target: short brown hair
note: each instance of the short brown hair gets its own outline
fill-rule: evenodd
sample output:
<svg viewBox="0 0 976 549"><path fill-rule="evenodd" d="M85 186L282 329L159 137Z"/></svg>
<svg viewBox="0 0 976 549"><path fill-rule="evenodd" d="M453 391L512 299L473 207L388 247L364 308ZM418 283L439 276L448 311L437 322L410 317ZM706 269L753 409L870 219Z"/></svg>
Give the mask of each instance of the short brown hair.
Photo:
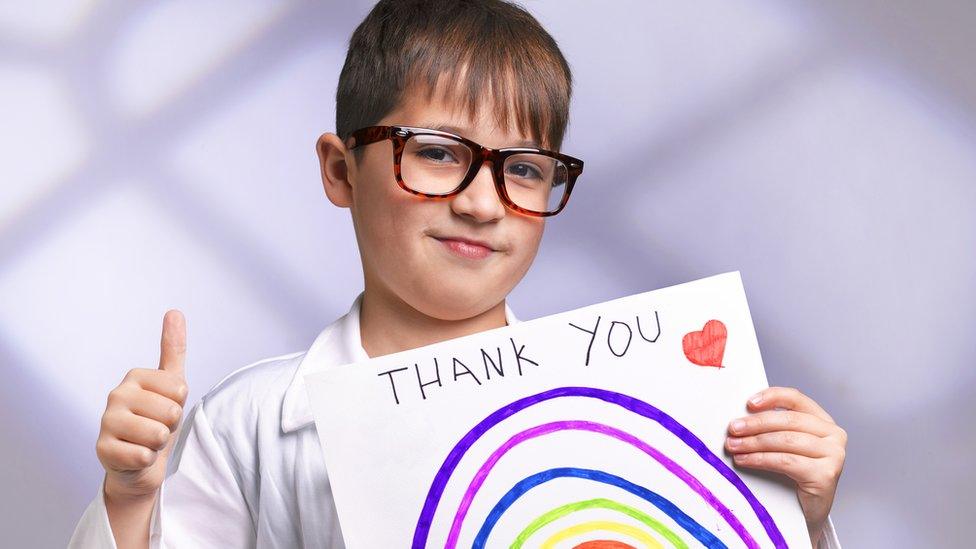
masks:
<svg viewBox="0 0 976 549"><path fill-rule="evenodd" d="M556 42L532 15L516 4L500 0L380 0L353 33L336 91L336 133L343 141L356 129L375 124L395 108L408 90L426 89L429 101L441 76L454 83L453 99L473 117L479 103L486 98L497 100L497 123L507 132L512 108L517 128L544 147L559 151L567 126L572 82L571 71Z"/></svg>

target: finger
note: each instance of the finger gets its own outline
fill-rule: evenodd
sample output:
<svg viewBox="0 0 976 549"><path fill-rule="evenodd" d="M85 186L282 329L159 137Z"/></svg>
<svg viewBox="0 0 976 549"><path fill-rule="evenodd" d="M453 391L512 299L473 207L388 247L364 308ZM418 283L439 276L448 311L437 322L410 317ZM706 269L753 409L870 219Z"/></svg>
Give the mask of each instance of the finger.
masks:
<svg viewBox="0 0 976 549"><path fill-rule="evenodd" d="M114 436L119 439L143 446L151 450L157 451L163 449L169 441L171 434L170 428L158 421L134 414L130 412L122 412L120 415L111 420L115 426Z"/></svg>
<svg viewBox="0 0 976 549"><path fill-rule="evenodd" d="M741 454L759 452L782 452L796 454L812 458L827 457L830 443L824 439L807 433L792 431L778 431L745 437L729 437L726 441L726 447L732 454Z"/></svg>
<svg viewBox="0 0 976 549"><path fill-rule="evenodd" d="M141 470L151 466L156 460L159 453L144 446L127 441L115 438L106 437L98 440L98 454L103 457L103 464L109 469L120 472Z"/></svg>
<svg viewBox="0 0 976 549"><path fill-rule="evenodd" d="M156 370L144 368L136 368L129 371L124 380L134 384L143 389L157 393L178 403L182 406L188 393L188 387L184 378L167 370Z"/></svg>
<svg viewBox="0 0 976 549"><path fill-rule="evenodd" d="M160 349L159 369L175 373L181 376L185 376L186 333L185 318L180 310L172 309L164 315Z"/></svg>
<svg viewBox="0 0 976 549"><path fill-rule="evenodd" d="M798 431L822 437L831 435L836 426L812 414L787 410L762 412L731 421L729 428L730 434L738 436L746 436L775 431Z"/></svg>
<svg viewBox="0 0 976 549"><path fill-rule="evenodd" d="M817 458L813 458L784 452L754 452L756 453L738 454L733 456L734 463L739 466L784 474L800 484L814 476L817 466Z"/></svg>
<svg viewBox="0 0 976 549"><path fill-rule="evenodd" d="M811 398L794 388L784 387L770 387L758 393L749 399L748 404L749 408L754 411L769 410L776 408L782 408L812 414L828 422L834 422L833 418L818 404Z"/></svg>
<svg viewBox="0 0 976 549"><path fill-rule="evenodd" d="M167 426L171 432L176 430L182 416L182 406L177 402L158 393L141 389L137 389L138 393L132 401L131 410L134 414L157 421Z"/></svg>

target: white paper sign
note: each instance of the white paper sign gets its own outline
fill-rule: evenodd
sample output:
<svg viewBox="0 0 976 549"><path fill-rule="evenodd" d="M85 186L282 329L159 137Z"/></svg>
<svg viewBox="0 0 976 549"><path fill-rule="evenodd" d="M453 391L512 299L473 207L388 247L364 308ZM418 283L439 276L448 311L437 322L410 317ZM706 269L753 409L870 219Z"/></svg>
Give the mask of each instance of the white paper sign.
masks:
<svg viewBox="0 0 976 549"><path fill-rule="evenodd" d="M570 547L586 549L636 547L810 547L805 523L789 479L736 468L723 449L729 421L746 414L746 398L767 386L761 355L738 271L573 310L420 348L307 374L307 386L347 548Z"/></svg>

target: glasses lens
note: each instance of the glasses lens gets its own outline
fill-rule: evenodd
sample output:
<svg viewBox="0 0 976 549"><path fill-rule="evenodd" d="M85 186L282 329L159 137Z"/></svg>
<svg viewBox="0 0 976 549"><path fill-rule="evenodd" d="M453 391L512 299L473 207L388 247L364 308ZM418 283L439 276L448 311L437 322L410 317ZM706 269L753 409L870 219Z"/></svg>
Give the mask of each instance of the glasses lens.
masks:
<svg viewBox="0 0 976 549"><path fill-rule="evenodd" d="M415 191L430 194L447 194L454 190L463 180L471 164L472 152L470 148L451 138L432 135L413 135L407 140L401 159L401 178L404 184Z"/></svg>
<svg viewBox="0 0 976 549"><path fill-rule="evenodd" d="M506 191L512 202L523 208L537 212L550 212L558 210L566 192L568 179L568 167L561 161L546 155L531 153L523 153L510 156L506 159L503 171Z"/></svg>

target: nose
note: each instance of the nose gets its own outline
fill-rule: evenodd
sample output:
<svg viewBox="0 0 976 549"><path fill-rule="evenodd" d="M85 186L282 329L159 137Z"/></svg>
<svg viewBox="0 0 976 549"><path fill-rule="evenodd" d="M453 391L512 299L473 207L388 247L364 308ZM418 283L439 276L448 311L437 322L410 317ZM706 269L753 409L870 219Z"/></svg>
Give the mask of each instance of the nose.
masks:
<svg viewBox="0 0 976 549"><path fill-rule="evenodd" d="M490 162L483 162L473 181L460 193L453 198L451 204L452 210L459 215L470 218L481 223L500 220L506 213L506 209L499 196L495 186Z"/></svg>

